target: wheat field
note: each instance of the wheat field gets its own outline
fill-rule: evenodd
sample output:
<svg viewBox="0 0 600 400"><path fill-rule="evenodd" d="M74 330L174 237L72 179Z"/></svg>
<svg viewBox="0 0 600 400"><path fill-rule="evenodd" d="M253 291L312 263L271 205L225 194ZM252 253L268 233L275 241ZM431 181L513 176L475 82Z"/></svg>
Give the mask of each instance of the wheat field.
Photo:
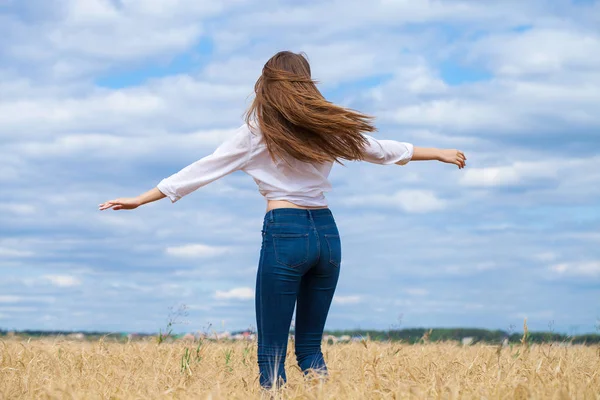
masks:
<svg viewBox="0 0 600 400"><path fill-rule="evenodd" d="M304 377L295 365L292 342L288 349L287 366L288 384L277 392L262 392L257 381L256 343L207 341L159 343L151 340L122 343L105 340L82 342L48 338L36 340L0 339L0 399L249 399L258 398L305 399L471 399L600 399L600 347L543 345L504 347L484 345L462 346L455 343L435 343L414 345L365 341L361 343L324 344L324 354L330 370L330 377L325 382L313 377Z"/></svg>

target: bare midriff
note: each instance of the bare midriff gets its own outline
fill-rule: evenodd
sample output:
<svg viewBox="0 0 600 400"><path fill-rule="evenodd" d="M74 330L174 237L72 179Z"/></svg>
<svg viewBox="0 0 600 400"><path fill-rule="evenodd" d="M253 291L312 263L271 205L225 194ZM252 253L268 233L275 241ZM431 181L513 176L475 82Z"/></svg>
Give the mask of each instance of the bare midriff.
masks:
<svg viewBox="0 0 600 400"><path fill-rule="evenodd" d="M300 206L285 200L269 200L267 206L267 212L274 209L283 208L309 209L324 209L328 207L314 207Z"/></svg>

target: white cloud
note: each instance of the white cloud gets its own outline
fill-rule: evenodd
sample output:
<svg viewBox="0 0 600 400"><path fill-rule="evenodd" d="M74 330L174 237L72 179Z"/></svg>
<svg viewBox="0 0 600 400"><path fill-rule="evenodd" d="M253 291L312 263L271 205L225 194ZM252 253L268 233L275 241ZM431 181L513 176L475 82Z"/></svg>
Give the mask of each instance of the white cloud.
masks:
<svg viewBox="0 0 600 400"><path fill-rule="evenodd" d="M356 304L361 302L362 300L361 296L355 295L349 295L347 296L334 296L333 301L334 303L342 305L352 304Z"/></svg>
<svg viewBox="0 0 600 400"><path fill-rule="evenodd" d="M577 31L566 28L534 28L525 32L489 36L482 39L473 45L471 54L466 57L473 61L477 60L483 62L497 74L515 76L530 74L544 74L560 72L574 69L591 69L600 67L600 38L595 31L586 32L585 30Z"/></svg>
<svg viewBox="0 0 600 400"><path fill-rule="evenodd" d="M327 37L344 32L359 31L362 35L366 29L373 30L374 25L383 30L408 24L415 24L442 21L446 23L476 24L502 26L523 20L534 10L538 12L544 9L521 3L511 3L510 7L502 4L454 1L401 1L385 0L372 3L367 8L362 0L335 0L331 1L313 2L307 4L296 4L292 7L284 8L275 8L267 6L263 9L257 6L257 11L244 14L232 20L233 24L262 34L271 28L296 30L302 28L303 36L311 36L315 39L323 36Z"/></svg>
<svg viewBox="0 0 600 400"><path fill-rule="evenodd" d="M466 187L478 188L519 186L523 188L527 188L529 193L534 194L535 198L528 199L538 203L542 202L557 201L563 202L570 201L572 205L588 202L600 193L600 187L594 183L600 179L600 158L596 156L577 158L538 156L531 155L531 159L536 157L538 161L517 161L507 165L473 168L468 166L459 180L459 184ZM485 165L488 161L482 160L478 165ZM499 159L506 158L502 154ZM528 198L521 197L522 201Z"/></svg>
<svg viewBox="0 0 600 400"><path fill-rule="evenodd" d="M17 181L18 178L20 174L18 169L16 167L8 165L3 165L5 166L0 167L0 182L11 182Z"/></svg>
<svg viewBox="0 0 600 400"><path fill-rule="evenodd" d="M410 96L408 102L412 102L412 96L419 95L442 95L448 93L449 87L438 75L437 71L422 57L414 56L405 56L398 65L394 65L392 71L394 76L383 84L371 89L367 93L367 100L372 99L383 104L391 99L384 96L391 96L393 92L402 92ZM443 138L448 139L444 135Z"/></svg>
<svg viewBox="0 0 600 400"><path fill-rule="evenodd" d="M395 196L405 211L413 213L424 213L432 211L437 211L445 209L448 206L446 201L438 198L432 191L420 190L406 190L397 192Z"/></svg>
<svg viewBox="0 0 600 400"><path fill-rule="evenodd" d="M17 313L21 315L24 313L31 313L39 311L39 308L37 307L14 306L0 306L0 310L4 312L13 313Z"/></svg>
<svg viewBox="0 0 600 400"><path fill-rule="evenodd" d="M153 292L156 293L156 288L151 286L145 285L141 285L134 282L112 282L109 286L116 289L131 292L149 293Z"/></svg>
<svg viewBox="0 0 600 400"><path fill-rule="evenodd" d="M17 258L30 257L34 255L34 253L30 251L15 249L14 248L0 247L0 256L5 257Z"/></svg>
<svg viewBox="0 0 600 400"><path fill-rule="evenodd" d="M469 85L456 86L444 93L440 93L433 98L425 93L401 99L397 99L398 88L389 83L383 84L375 93L373 100L380 110L378 114L382 120L402 126L430 129L444 130L450 133L488 138L497 135L506 135L522 134L543 139L542 132L558 132L576 126L580 129L587 129L600 126L600 117L595 111L594 105L600 100L600 75L596 73L580 73L576 77L559 75L559 77L536 82L529 82L525 80L495 80L479 82ZM561 107L561 113L556 113L556 107Z"/></svg>
<svg viewBox="0 0 600 400"><path fill-rule="evenodd" d="M587 241L598 242L600 243L600 233L594 232L571 232L573 233L568 233L564 235L565 238L570 239L575 239Z"/></svg>
<svg viewBox="0 0 600 400"><path fill-rule="evenodd" d="M0 295L0 303L18 303L22 301L24 299L23 298L19 296L9 295Z"/></svg>
<svg viewBox="0 0 600 400"><path fill-rule="evenodd" d="M6 151L20 154L25 159L29 160L54 158L59 159L69 156L83 156L104 161L108 159L121 159L125 157L130 159L153 156L158 152L162 153L165 157L175 155L201 158L201 155L208 155L221 143L235 132L235 128L230 129L221 129L203 130L186 134L171 134L167 133L151 137L129 137L114 135L92 133L88 134L65 135L47 140L37 140L25 141L11 146L7 146ZM5 206L16 212L25 213L31 206L8 204Z"/></svg>
<svg viewBox="0 0 600 400"><path fill-rule="evenodd" d="M79 278L69 275L48 275L43 277L53 285L59 287L71 287L80 286L82 282Z"/></svg>
<svg viewBox="0 0 600 400"><path fill-rule="evenodd" d="M30 215L36 213L36 208L32 205L28 204L10 203L0 203L0 209L19 215Z"/></svg>
<svg viewBox="0 0 600 400"><path fill-rule="evenodd" d="M6 26L0 33L8 33L9 40L0 43L12 60L28 65L29 69L39 68L39 75L49 75L55 79L66 79L88 75L115 66L122 67L128 63L135 65L145 58L153 58L167 64L173 56L192 48L204 33L204 20L217 15L240 2L235 0L227 0L216 2L200 2L188 0L166 0L158 3L127 0L116 2L105 0L57 0L48 11L44 23L37 23L8 15ZM44 10L45 2L32 0L32 6Z"/></svg>
<svg viewBox="0 0 600 400"><path fill-rule="evenodd" d="M539 310L541 311L525 312L518 312L513 314L512 317L522 320L526 319L530 321L535 319L548 321L547 320L555 318L556 315L554 311L550 310Z"/></svg>
<svg viewBox="0 0 600 400"><path fill-rule="evenodd" d="M557 254L551 251L540 253L533 255L534 259L538 261L545 262L550 262L554 261L558 258Z"/></svg>
<svg viewBox="0 0 600 400"><path fill-rule="evenodd" d="M399 124L413 126L427 126L455 130L474 130L494 126L504 129L511 129L515 124L520 122L520 116L515 113L508 120L495 105L480 100L461 97L454 94L455 98L434 100L401 106L390 112L386 112L385 116Z"/></svg>
<svg viewBox="0 0 600 400"><path fill-rule="evenodd" d="M169 247L166 249L166 253L173 256L179 257L202 258L213 257L227 253L230 249L227 247L214 246L202 244L190 244L181 246Z"/></svg>
<svg viewBox="0 0 600 400"><path fill-rule="evenodd" d="M587 277L593 277L600 276L600 261L586 261L584 262L574 262L557 264L550 267L550 270L561 275L565 275Z"/></svg>
<svg viewBox="0 0 600 400"><path fill-rule="evenodd" d="M343 203L350 206L370 206L375 207L379 206L394 207L399 208L408 213L425 213L444 209L449 205L446 201L437 197L434 192L427 190L402 190L390 195L362 195L350 197L343 200Z"/></svg>
<svg viewBox="0 0 600 400"><path fill-rule="evenodd" d="M545 133L568 129L567 137L575 134L574 124L582 129L599 128L600 116L596 111L596 105L600 100L600 75L597 67L600 63L600 33L596 30L566 25L536 28L523 32L490 31L474 44L472 40L457 40L448 44L428 43L429 46L439 47L440 53L446 54L436 61L453 62L464 68L472 68L492 74L490 78L475 83L449 86L442 82L435 83L444 67L415 69L419 81L428 83L412 88L414 80L405 70L396 70L394 79L371 91L378 108L378 115L400 125L447 130L449 134L464 133L479 137L520 133L529 137ZM404 96L396 96L400 90Z"/></svg>
<svg viewBox="0 0 600 400"><path fill-rule="evenodd" d="M538 180L543 179L553 179L557 177L560 166L559 162L516 162L511 165L498 167L476 168L467 169L461 178L460 183L465 186L483 187L496 186L505 186L516 185Z"/></svg>
<svg viewBox="0 0 600 400"><path fill-rule="evenodd" d="M26 296L12 295L0 295L0 303L7 303L12 304L25 302L44 303L50 304L56 302L56 298L52 296L30 296L24 297Z"/></svg>
<svg viewBox="0 0 600 400"><path fill-rule="evenodd" d="M254 290L250 288L246 287L241 287L237 288L234 288L228 291L221 291L217 290L215 294L215 298L220 299L224 299L247 300L254 299Z"/></svg>
<svg viewBox="0 0 600 400"><path fill-rule="evenodd" d="M217 82L205 82L203 78L186 75L176 75L157 79L141 86L119 89L90 88L72 93L60 93L53 96L44 96L33 89L30 98L17 100L7 97L0 100L0 135L20 132L22 136L17 143L41 137L63 142L68 147L82 146L82 139L91 142L103 140L105 146L119 146L116 142L130 136L147 139L171 133L196 131L203 128L213 129L217 126L234 130L241 121L241 116L247 104L245 98L251 94L253 81L247 81L243 84L225 84Z"/></svg>
<svg viewBox="0 0 600 400"><path fill-rule="evenodd" d="M415 296L427 296L429 293L428 289L420 288L414 287L416 288L408 288L404 289L405 292L410 295Z"/></svg>

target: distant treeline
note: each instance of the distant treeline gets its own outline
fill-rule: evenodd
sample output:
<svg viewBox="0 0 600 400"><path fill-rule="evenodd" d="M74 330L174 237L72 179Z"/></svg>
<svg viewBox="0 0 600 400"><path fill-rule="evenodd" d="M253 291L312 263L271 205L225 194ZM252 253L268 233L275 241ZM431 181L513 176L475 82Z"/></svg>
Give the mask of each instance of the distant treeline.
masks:
<svg viewBox="0 0 600 400"><path fill-rule="evenodd" d="M560 342L576 344L600 344L600 334L569 335L552 332L528 332L524 339L523 334L517 332L511 333L500 330L490 330L471 328L440 328L436 329L414 328L403 329L382 331L374 330L348 330L326 331L325 334L338 337L347 336L354 338L366 338L377 341L401 341L412 344L424 341L434 342L441 341L461 341L466 338L472 338L472 343L500 344L506 340L510 343L520 343L523 339L530 343L537 343ZM14 331L14 335L30 337L63 336L79 333L83 333L88 340L102 337L119 339L126 338L128 333L89 332L83 331L57 331L25 330L23 331ZM137 337L144 337L156 335L145 333L133 333ZM0 329L0 336L8 335L8 331Z"/></svg>
<svg viewBox="0 0 600 400"><path fill-rule="evenodd" d="M343 335L348 335L352 337L367 337L371 340L380 340L401 341L409 343L417 343L424 340L433 342L440 341L461 341L465 338L472 338L473 343L480 342L495 344L501 343L506 339L510 343L519 343L523 338L523 333L511 333L500 330L489 330L473 328L440 328L436 329L414 328L384 331L370 330L358 330L328 331L327 334L339 337ZM576 344L589 344L600 343L600 335L596 334L589 334L572 336L553 332L528 332L525 340L530 343L565 342Z"/></svg>
<svg viewBox="0 0 600 400"><path fill-rule="evenodd" d="M35 338L38 337L46 337L67 336L81 333L84 334L86 339L113 338L119 339L128 337L128 333L114 332L88 331L77 331L45 330L33 330L11 331L0 329L0 337L5 336L10 333L13 333L18 336L31 337ZM139 337L153 336L156 334L139 333L134 334Z"/></svg>

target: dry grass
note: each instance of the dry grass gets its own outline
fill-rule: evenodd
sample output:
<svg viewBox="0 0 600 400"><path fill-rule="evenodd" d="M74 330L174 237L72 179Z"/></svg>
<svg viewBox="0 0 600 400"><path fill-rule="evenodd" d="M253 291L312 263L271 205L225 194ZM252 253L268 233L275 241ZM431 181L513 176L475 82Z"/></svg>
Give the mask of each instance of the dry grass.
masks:
<svg viewBox="0 0 600 400"><path fill-rule="evenodd" d="M331 374L327 382L305 379L295 365L291 343L288 352L288 385L275 397L290 399L344 399L475 398L502 399L506 398L567 399L600 399L600 355L596 347L518 346L512 349L481 345L466 347L448 343L417 345L367 342L323 346ZM0 399L38 398L49 399L151 399L155 398L200 399L238 399L267 398L257 384L256 343L204 342L200 344L183 342L159 344L151 341L124 343L96 342L76 342L57 339L33 340L29 342L11 339L0 341Z"/></svg>

